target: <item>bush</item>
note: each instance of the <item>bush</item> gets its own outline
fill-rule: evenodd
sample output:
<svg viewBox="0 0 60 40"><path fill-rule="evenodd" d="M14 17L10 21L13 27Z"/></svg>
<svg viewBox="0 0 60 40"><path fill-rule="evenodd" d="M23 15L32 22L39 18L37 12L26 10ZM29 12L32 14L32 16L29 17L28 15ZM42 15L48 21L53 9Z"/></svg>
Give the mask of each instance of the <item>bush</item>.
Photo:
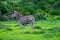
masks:
<svg viewBox="0 0 60 40"><path fill-rule="evenodd" d="M53 5L53 8L57 10L60 10L60 1L56 1Z"/></svg>
<svg viewBox="0 0 60 40"><path fill-rule="evenodd" d="M50 9L49 14L54 15L60 15L60 10L51 10Z"/></svg>

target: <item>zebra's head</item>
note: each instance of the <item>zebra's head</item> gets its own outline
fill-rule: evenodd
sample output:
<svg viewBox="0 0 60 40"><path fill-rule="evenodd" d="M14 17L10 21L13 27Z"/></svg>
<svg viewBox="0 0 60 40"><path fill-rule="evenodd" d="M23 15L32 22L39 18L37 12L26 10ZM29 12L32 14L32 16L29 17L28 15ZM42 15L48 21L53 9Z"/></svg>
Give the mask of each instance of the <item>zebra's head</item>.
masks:
<svg viewBox="0 0 60 40"><path fill-rule="evenodd" d="M22 14L17 11L14 10L14 11L11 16L12 18L16 17L19 18L23 16Z"/></svg>
<svg viewBox="0 0 60 40"><path fill-rule="evenodd" d="M17 15L15 10L11 15L12 18L16 17Z"/></svg>

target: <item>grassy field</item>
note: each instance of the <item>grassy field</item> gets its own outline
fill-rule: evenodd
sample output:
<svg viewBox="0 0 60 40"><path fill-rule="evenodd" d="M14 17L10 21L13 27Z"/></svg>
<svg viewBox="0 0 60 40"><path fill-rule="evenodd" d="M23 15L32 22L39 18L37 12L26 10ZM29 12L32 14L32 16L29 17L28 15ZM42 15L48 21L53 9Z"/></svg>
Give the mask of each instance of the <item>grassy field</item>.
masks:
<svg viewBox="0 0 60 40"><path fill-rule="evenodd" d="M20 27L17 24L19 23L17 21L4 21L4 22L2 22L0 21L1 24L0 24L0 40L60 40L60 20L55 20L55 21L47 21L47 20L43 20L43 21L36 21L34 25L34 32L32 33L31 27L29 25L26 26L26 28L23 27L23 29L22 29L22 33L20 33ZM23 31L26 30L26 32ZM1 25L2 24L2 25Z"/></svg>

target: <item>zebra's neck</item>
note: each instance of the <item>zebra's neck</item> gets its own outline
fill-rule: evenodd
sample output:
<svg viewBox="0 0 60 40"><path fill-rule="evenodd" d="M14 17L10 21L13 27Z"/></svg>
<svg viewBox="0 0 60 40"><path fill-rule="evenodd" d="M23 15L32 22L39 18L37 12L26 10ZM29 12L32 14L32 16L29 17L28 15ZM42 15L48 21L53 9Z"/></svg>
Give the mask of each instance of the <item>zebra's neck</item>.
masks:
<svg viewBox="0 0 60 40"><path fill-rule="evenodd" d="M19 20L22 16L22 14L17 13L17 19Z"/></svg>

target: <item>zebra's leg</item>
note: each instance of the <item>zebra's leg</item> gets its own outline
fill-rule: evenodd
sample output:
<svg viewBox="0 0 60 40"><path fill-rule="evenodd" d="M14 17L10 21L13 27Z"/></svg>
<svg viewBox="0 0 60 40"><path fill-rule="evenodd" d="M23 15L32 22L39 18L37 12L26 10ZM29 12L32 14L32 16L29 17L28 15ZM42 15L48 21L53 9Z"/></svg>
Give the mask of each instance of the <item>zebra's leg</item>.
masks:
<svg viewBox="0 0 60 40"><path fill-rule="evenodd" d="M34 20L32 20L30 24L30 25L32 28L32 32L34 32Z"/></svg>
<svg viewBox="0 0 60 40"><path fill-rule="evenodd" d="M21 23L20 25L20 32L22 32L22 29L23 25Z"/></svg>
<svg viewBox="0 0 60 40"><path fill-rule="evenodd" d="M24 27L24 32L27 32L26 28L27 24L25 24Z"/></svg>
<svg viewBox="0 0 60 40"><path fill-rule="evenodd" d="M26 28L25 30L26 26L24 23L23 27L24 25L24 32L26 32Z"/></svg>
<svg viewBox="0 0 60 40"><path fill-rule="evenodd" d="M34 32L34 27L32 23L30 23L31 29L32 27L32 32Z"/></svg>

